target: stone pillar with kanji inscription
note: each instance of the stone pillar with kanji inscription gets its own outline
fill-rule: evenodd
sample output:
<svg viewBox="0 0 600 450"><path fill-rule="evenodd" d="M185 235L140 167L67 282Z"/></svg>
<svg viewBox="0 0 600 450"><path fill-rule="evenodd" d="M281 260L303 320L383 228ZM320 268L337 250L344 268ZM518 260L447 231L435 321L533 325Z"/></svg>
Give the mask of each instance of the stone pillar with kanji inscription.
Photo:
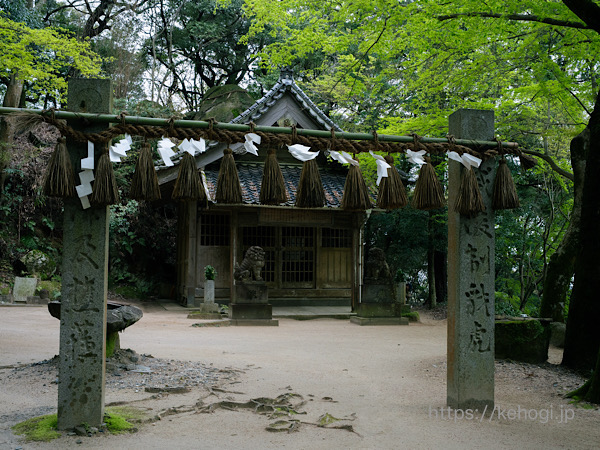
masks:
<svg viewBox="0 0 600 450"><path fill-rule="evenodd" d="M91 426L100 426L104 420L106 311L108 252L108 226L109 212L107 206L94 206L84 209L79 198L67 198L64 203L63 253L58 400L58 429L69 429L85 423ZM110 80L71 79L68 86L68 110L75 112L98 113L109 113L112 106L112 88ZM87 157L87 144L67 140L68 150L76 175L81 169L81 159ZM68 122L73 128L87 132L99 132L107 126L75 121ZM96 145L94 158L97 163L102 150L101 146Z"/></svg>
<svg viewBox="0 0 600 450"><path fill-rule="evenodd" d="M458 162L449 159L448 206L448 278L447 403L449 407L457 409L477 409L480 414L486 409L491 412L494 405L494 258L495 247L494 216L492 201L495 162L493 158L484 162L475 170L486 211L471 218L462 216L453 209L459 190L462 170L467 170ZM462 109L449 116L449 133L458 139L494 140L494 111Z"/></svg>

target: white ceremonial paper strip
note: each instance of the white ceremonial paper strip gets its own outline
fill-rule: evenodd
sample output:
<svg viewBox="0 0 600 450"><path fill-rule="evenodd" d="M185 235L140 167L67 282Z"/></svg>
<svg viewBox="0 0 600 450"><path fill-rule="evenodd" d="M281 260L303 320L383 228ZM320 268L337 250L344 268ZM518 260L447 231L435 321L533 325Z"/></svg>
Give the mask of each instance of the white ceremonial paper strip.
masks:
<svg viewBox="0 0 600 450"><path fill-rule="evenodd" d="M247 133L245 136L245 141L244 146L247 152L252 154L256 156L258 156L258 149L255 144L260 144L261 142L261 137L258 135L254 133Z"/></svg>
<svg viewBox="0 0 600 450"><path fill-rule="evenodd" d="M352 157L351 155L344 151L341 151L342 155L345 157L349 164L351 164L355 166L359 166L359 162Z"/></svg>
<svg viewBox="0 0 600 450"><path fill-rule="evenodd" d="M132 138L127 134L125 134L125 138L120 140L119 142L111 147L112 151L118 155L122 157L127 157L126 152L130 150L131 150Z"/></svg>
<svg viewBox="0 0 600 450"><path fill-rule="evenodd" d="M384 177L388 178L388 170L392 166L380 155L374 154L371 150L370 153L375 160L377 167L377 173L378 177L376 183L378 186Z"/></svg>
<svg viewBox="0 0 600 450"><path fill-rule="evenodd" d="M113 162L121 162L121 155L118 154L113 151L113 147L112 145L109 149L109 153L110 161Z"/></svg>
<svg viewBox="0 0 600 450"><path fill-rule="evenodd" d="M174 144L169 138L165 138L164 135L159 142L158 140L158 146L163 147L169 148L169 149L175 146L175 142Z"/></svg>
<svg viewBox="0 0 600 450"><path fill-rule="evenodd" d="M92 187L91 183L94 179L94 174L92 170L85 170L79 173L79 177L81 181L81 185L76 186L76 191L79 198L82 198L92 194Z"/></svg>
<svg viewBox="0 0 600 450"><path fill-rule="evenodd" d="M248 141L253 142L257 144L260 144L261 142L261 137L258 135L254 133L248 133L245 135L245 139L248 143Z"/></svg>
<svg viewBox="0 0 600 450"><path fill-rule="evenodd" d="M76 188L77 194L79 198L81 198L92 194L92 188L91 184L84 184L76 186Z"/></svg>
<svg viewBox="0 0 600 450"><path fill-rule="evenodd" d="M406 153L408 157L409 161L415 164L422 165L426 163L423 157L426 153L426 151L425 150L421 150L417 152L415 152L411 150L406 150Z"/></svg>
<svg viewBox="0 0 600 450"><path fill-rule="evenodd" d="M158 143L157 149L166 166L175 166L171 159L176 153L170 149L176 145L169 139L163 137Z"/></svg>
<svg viewBox="0 0 600 450"><path fill-rule="evenodd" d="M93 170L84 170L79 173L79 177L82 184L90 184L95 179Z"/></svg>
<svg viewBox="0 0 600 450"><path fill-rule="evenodd" d="M463 159L462 161L461 155L454 151L449 151L448 153L448 157L451 159L456 161L462 164L464 164Z"/></svg>
<svg viewBox="0 0 600 450"><path fill-rule="evenodd" d="M193 156L195 155L195 150L193 146L190 141L186 138L179 144L178 148L182 151L189 153Z"/></svg>
<svg viewBox="0 0 600 450"><path fill-rule="evenodd" d="M252 154L256 156L258 156L258 149L254 144L252 141L247 141L244 143L244 147L247 152Z"/></svg>
<svg viewBox="0 0 600 450"><path fill-rule="evenodd" d="M90 206L89 198L86 196L82 196L84 197L80 197L80 199L83 209L87 209L90 208L91 204Z"/></svg>
<svg viewBox="0 0 600 450"><path fill-rule="evenodd" d="M296 144L292 145L287 145L288 149L292 156L301 161L306 161L314 159L319 153L319 151L315 152L310 152L310 147L305 146L300 144Z"/></svg>
<svg viewBox="0 0 600 450"><path fill-rule="evenodd" d="M465 152L462 156L462 162L465 166L467 168L473 167L478 168L480 165L482 161L481 159L471 155Z"/></svg>
<svg viewBox="0 0 600 450"><path fill-rule="evenodd" d="M191 139L190 141L192 145L195 149L197 154L198 153L204 153L206 149L206 141L202 138L199 139L201 140L197 140Z"/></svg>
<svg viewBox="0 0 600 450"><path fill-rule="evenodd" d="M329 153L330 156L336 161L342 164L347 164L346 158L338 152L330 150Z"/></svg>
<svg viewBox="0 0 600 450"><path fill-rule="evenodd" d="M204 170L201 170L201 175L203 183L203 185L208 201L214 201L211 196L208 187L207 178Z"/></svg>
<svg viewBox="0 0 600 450"><path fill-rule="evenodd" d="M158 151L166 166L174 166L174 164L171 159L171 157L175 155L175 154L171 149L167 148L158 148Z"/></svg>
<svg viewBox="0 0 600 450"><path fill-rule="evenodd" d="M110 149L113 153L118 155L121 157L126 157L126 151L129 150L126 143L123 143L123 141L120 142L110 147Z"/></svg>
<svg viewBox="0 0 600 450"><path fill-rule="evenodd" d="M88 169L93 170L94 168L94 143L90 141L88 141L88 156L85 158L81 159L81 169Z"/></svg>

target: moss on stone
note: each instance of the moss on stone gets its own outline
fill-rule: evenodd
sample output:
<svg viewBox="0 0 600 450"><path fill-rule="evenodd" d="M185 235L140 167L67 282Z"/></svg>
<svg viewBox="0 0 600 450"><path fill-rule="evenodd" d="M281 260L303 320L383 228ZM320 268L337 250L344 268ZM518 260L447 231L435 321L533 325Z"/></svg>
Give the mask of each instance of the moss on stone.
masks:
<svg viewBox="0 0 600 450"><path fill-rule="evenodd" d="M57 414L48 415L32 418L14 425L12 428L15 434L23 435L27 441L37 441L48 442L61 436L60 432L57 431Z"/></svg>
<svg viewBox="0 0 600 450"><path fill-rule="evenodd" d="M538 363L546 361L548 357L548 348L550 336L550 330L548 326L544 326L539 320L533 319L527 320L499 320L495 322L495 352L496 358L503 359L510 359L532 363Z"/></svg>
<svg viewBox="0 0 600 450"><path fill-rule="evenodd" d="M106 339L106 356L107 358L113 356L114 352L119 349L119 346L120 340L118 332L112 332L107 334Z"/></svg>
<svg viewBox="0 0 600 450"><path fill-rule="evenodd" d="M105 408L105 414L109 414L114 417L121 417L125 420L129 422L135 422L137 423L142 422L147 419L148 415L145 411L135 407L129 406L113 406Z"/></svg>
<svg viewBox="0 0 600 450"><path fill-rule="evenodd" d="M104 419L108 431L114 434L120 434L128 431L132 431L135 426L126 420L126 419L119 415L106 413Z"/></svg>
<svg viewBox="0 0 600 450"><path fill-rule="evenodd" d="M216 119L219 122L228 122L254 104L255 101L247 91L236 85L225 85L212 88L205 94L204 99L198 110L194 115L194 120L204 120L211 117Z"/></svg>
<svg viewBox="0 0 600 450"><path fill-rule="evenodd" d="M416 311L411 311L413 312L402 313L402 317L408 318L409 322L419 322L420 318L419 313Z"/></svg>
<svg viewBox="0 0 600 450"><path fill-rule="evenodd" d="M57 429L57 414L53 414L32 418L19 423L11 427L15 434L24 436L26 441L34 441L47 442L60 437L61 433ZM143 411L137 408L126 406L106 408L104 419L107 431L113 434L118 434L126 432L137 430L131 422L141 422L147 418L147 414ZM82 424L88 430L89 426Z"/></svg>

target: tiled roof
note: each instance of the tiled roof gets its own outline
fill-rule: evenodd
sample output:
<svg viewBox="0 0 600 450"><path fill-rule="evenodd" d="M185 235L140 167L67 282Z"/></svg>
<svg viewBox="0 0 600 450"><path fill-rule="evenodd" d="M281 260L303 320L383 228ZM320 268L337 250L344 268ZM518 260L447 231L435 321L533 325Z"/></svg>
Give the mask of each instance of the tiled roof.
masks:
<svg viewBox="0 0 600 450"><path fill-rule="evenodd" d="M278 82L260 99L249 108L231 121L231 123L237 123L244 124L257 120L273 106L283 95L287 91L291 93L299 104L303 106L308 113L320 124L327 130L333 129L338 132L343 130L338 126L319 108L315 104L294 81L291 71L286 70L282 70Z"/></svg>
<svg viewBox="0 0 600 450"><path fill-rule="evenodd" d="M326 130L343 131L330 118L326 116L298 86L294 81L291 71L282 70L279 80L266 94L253 105L234 119L230 123L246 124L252 121L256 121L272 107L287 92L291 93L297 102L302 106L304 111ZM161 184L174 181L177 175L177 168L185 152L174 147L175 155L172 159L175 167L170 167L162 165L156 166ZM207 141L207 152L195 156L198 168L221 158L221 153L225 144L214 141ZM337 205L335 198L332 193L328 200ZM295 186L291 186L293 193L295 200ZM342 182L339 196L341 202ZM232 145L232 149L236 152L236 148ZM290 174L290 179L294 178Z"/></svg>
<svg viewBox="0 0 600 450"><path fill-rule="evenodd" d="M242 190L243 202L246 204L259 204L260 190L262 180L263 168L263 164L240 163L236 164ZM341 205L345 180L345 175L321 169L320 173L324 189L326 199L326 203L325 207L334 208L339 208ZM289 206L293 206L296 198L296 190L299 183L302 165L280 165L285 182L288 198L288 202L281 205ZM215 197L216 187L219 169L210 167L205 170L208 188L213 200Z"/></svg>

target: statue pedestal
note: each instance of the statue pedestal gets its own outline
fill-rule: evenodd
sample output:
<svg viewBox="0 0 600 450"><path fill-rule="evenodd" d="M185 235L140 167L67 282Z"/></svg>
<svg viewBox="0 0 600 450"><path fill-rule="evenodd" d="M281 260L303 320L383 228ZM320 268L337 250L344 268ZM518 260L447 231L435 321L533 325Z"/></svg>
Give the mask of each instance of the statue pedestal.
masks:
<svg viewBox="0 0 600 450"><path fill-rule="evenodd" d="M401 309L399 304L395 300L395 294L393 285L389 284L366 284L362 286L362 298L356 310L357 316L351 318L351 322L360 325L408 325L408 318L401 318Z"/></svg>
<svg viewBox="0 0 600 450"><path fill-rule="evenodd" d="M235 302L230 304L229 314L231 325L238 326L278 326L278 320L272 320L272 305L268 303L268 289L264 281L242 282L238 282L234 285L235 293Z"/></svg>

